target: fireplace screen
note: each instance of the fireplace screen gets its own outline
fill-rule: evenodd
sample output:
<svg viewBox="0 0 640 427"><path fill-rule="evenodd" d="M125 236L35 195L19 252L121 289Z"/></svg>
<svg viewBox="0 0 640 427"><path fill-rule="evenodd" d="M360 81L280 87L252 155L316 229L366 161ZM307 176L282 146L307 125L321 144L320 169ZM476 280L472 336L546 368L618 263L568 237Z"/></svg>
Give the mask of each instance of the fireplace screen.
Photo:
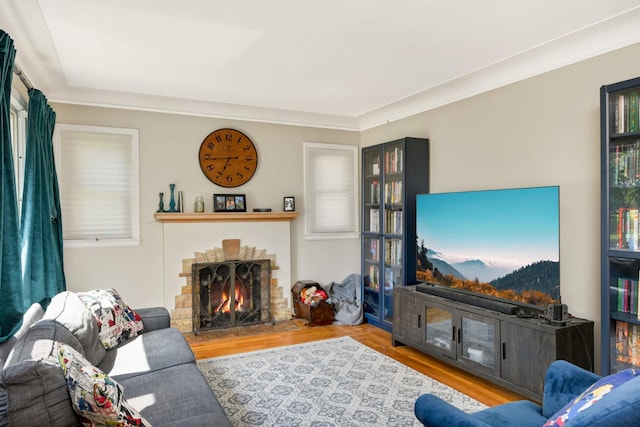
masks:
<svg viewBox="0 0 640 427"><path fill-rule="evenodd" d="M194 332L211 329L217 329L271 322L270 301L270 260L252 260L250 261L229 261L209 263L197 263L192 265L193 326Z"/></svg>

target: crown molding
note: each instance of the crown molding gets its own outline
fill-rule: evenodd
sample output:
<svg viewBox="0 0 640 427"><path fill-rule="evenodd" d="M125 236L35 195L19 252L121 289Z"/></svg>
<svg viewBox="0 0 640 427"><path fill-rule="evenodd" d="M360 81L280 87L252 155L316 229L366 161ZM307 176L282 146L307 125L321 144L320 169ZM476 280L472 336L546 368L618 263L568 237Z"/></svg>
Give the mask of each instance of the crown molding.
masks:
<svg viewBox="0 0 640 427"><path fill-rule="evenodd" d="M410 96L398 101L358 116L359 127L361 131L389 123L520 81L638 43L640 39L640 8L636 8L628 12L528 50L519 54Z"/></svg>

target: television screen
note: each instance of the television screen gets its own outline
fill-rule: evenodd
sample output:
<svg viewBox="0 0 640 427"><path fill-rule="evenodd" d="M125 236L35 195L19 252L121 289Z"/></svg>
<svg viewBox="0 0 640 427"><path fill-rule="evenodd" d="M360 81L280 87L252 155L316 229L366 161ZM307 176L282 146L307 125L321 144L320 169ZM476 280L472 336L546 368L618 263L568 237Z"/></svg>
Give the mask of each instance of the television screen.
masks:
<svg viewBox="0 0 640 427"><path fill-rule="evenodd" d="M446 286L502 299L539 306L544 306L560 300L559 231L559 186L427 194L418 195L416 202L417 264L416 277L418 281Z"/></svg>

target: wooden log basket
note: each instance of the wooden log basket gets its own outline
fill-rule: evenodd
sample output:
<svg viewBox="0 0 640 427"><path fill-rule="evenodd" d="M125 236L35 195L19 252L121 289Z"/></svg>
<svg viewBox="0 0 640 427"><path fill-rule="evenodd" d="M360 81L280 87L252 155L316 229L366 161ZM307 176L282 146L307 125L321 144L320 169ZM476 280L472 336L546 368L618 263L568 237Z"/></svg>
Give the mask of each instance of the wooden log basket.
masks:
<svg viewBox="0 0 640 427"><path fill-rule="evenodd" d="M307 280L303 281L297 281L292 290L292 297L294 313L295 318L307 319L306 325L311 326L327 325L333 323L334 319L334 305L324 300L320 300L311 305L302 302L301 293L304 290L314 286L318 289L323 289L321 285L314 281Z"/></svg>

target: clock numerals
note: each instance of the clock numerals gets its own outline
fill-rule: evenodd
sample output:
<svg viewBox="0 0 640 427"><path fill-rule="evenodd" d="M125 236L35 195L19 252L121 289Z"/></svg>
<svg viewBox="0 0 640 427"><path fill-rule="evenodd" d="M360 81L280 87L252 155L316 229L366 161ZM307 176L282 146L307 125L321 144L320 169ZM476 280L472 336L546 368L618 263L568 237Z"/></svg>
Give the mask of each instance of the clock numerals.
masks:
<svg viewBox="0 0 640 427"><path fill-rule="evenodd" d="M216 130L207 136L201 145L199 155L200 166L206 177L215 184L225 187L236 187L244 184L252 178L257 168L258 154L255 146L251 140L241 132L234 129L225 128Z"/></svg>

